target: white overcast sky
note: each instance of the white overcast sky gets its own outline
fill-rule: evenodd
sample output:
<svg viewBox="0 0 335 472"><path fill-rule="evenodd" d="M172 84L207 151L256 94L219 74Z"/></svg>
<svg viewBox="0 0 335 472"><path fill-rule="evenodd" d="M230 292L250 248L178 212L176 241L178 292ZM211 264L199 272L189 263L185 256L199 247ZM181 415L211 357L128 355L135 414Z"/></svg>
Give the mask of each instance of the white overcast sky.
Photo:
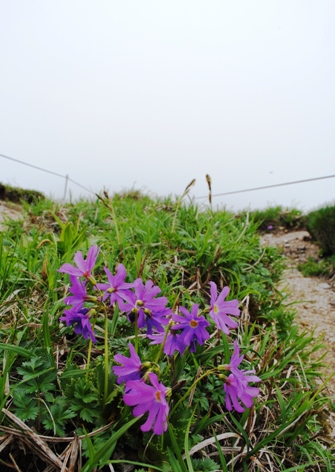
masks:
<svg viewBox="0 0 335 472"><path fill-rule="evenodd" d="M111 193L135 187L153 195L181 194L192 178L198 179L190 194L197 198L207 194L205 175L210 174L214 194L335 174L335 1L318 0L58 0L0 0L0 153L70 177L95 193L106 187ZM229 209L258 208L276 204L307 210L335 199L335 178L315 182L214 198L214 204L225 204ZM0 157L0 182L40 190L50 196L62 198L65 180ZM73 196L90 194L71 183L70 188Z"/></svg>

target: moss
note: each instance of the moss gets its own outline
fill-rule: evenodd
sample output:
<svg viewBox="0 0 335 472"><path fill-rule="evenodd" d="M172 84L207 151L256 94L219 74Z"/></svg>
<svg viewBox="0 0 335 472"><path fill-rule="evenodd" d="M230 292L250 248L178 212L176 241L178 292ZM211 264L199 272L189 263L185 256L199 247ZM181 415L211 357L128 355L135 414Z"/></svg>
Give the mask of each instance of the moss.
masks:
<svg viewBox="0 0 335 472"><path fill-rule="evenodd" d="M33 204L40 200L44 200L45 196L39 191L17 188L6 185L0 183L0 200L9 201L16 203L20 203L23 200L30 204Z"/></svg>

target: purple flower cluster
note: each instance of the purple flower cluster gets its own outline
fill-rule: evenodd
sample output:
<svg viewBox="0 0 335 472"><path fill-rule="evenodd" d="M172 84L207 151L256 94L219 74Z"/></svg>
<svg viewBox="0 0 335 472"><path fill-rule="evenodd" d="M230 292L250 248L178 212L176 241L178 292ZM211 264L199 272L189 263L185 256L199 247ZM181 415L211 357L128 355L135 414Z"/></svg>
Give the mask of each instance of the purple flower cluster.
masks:
<svg viewBox="0 0 335 472"><path fill-rule="evenodd" d="M196 350L196 343L202 345L210 336L207 330L210 324L204 316L199 316L198 311L198 305L194 304L190 312L183 307L179 308L181 315L177 314L172 314L168 333L161 333L147 336L152 340L152 344L161 344L165 341L163 350L165 354L172 356L176 350L182 355L188 346L193 354ZM210 282L211 291L210 309L209 313L218 329L222 330L225 334L229 334L229 328L235 328L239 325L227 315L240 316L240 311L238 308L238 300L224 301L229 292L229 288L225 287L219 295L217 293L217 287L214 282Z"/></svg>
<svg viewBox="0 0 335 472"><path fill-rule="evenodd" d="M239 412L244 412L244 407L239 403L238 398L249 409L252 405L252 399L259 394L259 389L255 387L251 387L247 384L250 382L259 382L262 380L255 375L249 375L255 373L254 369L247 371L243 370L239 370L238 367L241 363L244 356L239 356L239 347L236 339L234 342L234 351L230 363L227 368L231 373L225 380L224 389L226 393L226 407L230 412L233 408Z"/></svg>
<svg viewBox="0 0 335 472"><path fill-rule="evenodd" d="M151 335L154 329L159 332L164 332L164 326L168 324L172 312L166 305L168 301L166 297L155 298L161 291L159 287L153 285L153 281L147 281L144 286L142 279L138 278L133 284L134 292L128 291L119 302L120 309L128 314L129 321L137 323L138 328L147 328L147 334Z"/></svg>
<svg viewBox="0 0 335 472"><path fill-rule="evenodd" d="M89 308L82 308L82 306L75 306L68 310L64 310L64 316L60 317L60 321L65 321L66 325L69 326L74 325L74 333L82 335L86 339L90 338L94 343L96 342L96 338L95 338L89 318Z"/></svg>
<svg viewBox="0 0 335 472"><path fill-rule="evenodd" d="M99 252L98 245L89 248L86 261L81 252L77 252L74 257L75 266L68 263L62 265L58 272L70 274L70 295L65 298L64 303L72 306L65 310L60 320L65 322L67 326L74 326L74 332L81 335L86 339L96 342L90 318L96 311L92 306L92 302L97 305L108 303L112 306L117 304L120 310L126 315L129 322L134 324L138 330L146 330L146 335L151 341L152 345L161 345L161 352L171 357L177 352L181 357L188 348L190 353L195 353L198 345L202 346L210 337L210 323L203 314L208 313L217 329L229 336L230 330L239 327L235 317L240 317L239 303L237 299L225 301L230 289L225 286L219 294L216 283L210 281L210 303L208 308L201 313L198 304L194 304L189 311L181 305L175 314L167 305L167 298L158 294L162 291L149 280L145 284L140 277L132 283L125 282L127 274L123 264L118 264L115 276L106 268L104 269L107 279L107 283L96 283L93 272ZM134 407L133 413L135 417L148 413L147 421L141 426L142 431L148 431L152 429L154 433L160 435L166 431L169 411L167 398L172 391L160 383L157 375L150 370L151 363L142 363L133 345L129 343L129 357L118 353L113 357L118 365L112 366L118 384L125 383L124 403ZM221 370L229 371L229 375L223 375L227 409L241 412L252 405L253 398L259 394L259 389L248 384L252 382L259 382L260 378L256 376L254 370L239 370L242 359L237 341L235 341L233 354L229 365L223 366ZM88 285L94 288L94 296L87 294Z"/></svg>
<svg viewBox="0 0 335 472"><path fill-rule="evenodd" d="M64 302L69 305L72 304L72 308L64 311L64 315L60 319L60 321L65 321L66 325L69 326L74 325L74 330L76 334L80 334L86 339L90 338L93 342L97 342L89 319L90 312L88 308L84 308L84 302L88 300L89 298L86 291L86 284L88 279L92 276L92 272L94 268L99 251L98 245L93 245L88 251L87 259L85 261L80 250L75 254L74 259L77 267L74 266L68 263L63 264L58 271L62 273L66 273L70 275L70 280L72 284L70 288L70 292L72 295L65 298ZM84 281L79 280L79 277L84 277Z"/></svg>
<svg viewBox="0 0 335 472"><path fill-rule="evenodd" d="M68 263L63 264L58 271L62 273L66 273L76 277L80 277L82 276L87 279L92 275L92 271L95 265L96 261L99 251L98 245L93 245L88 251L87 259L85 261L80 250L74 256L74 261L77 267L75 267Z"/></svg>
<svg viewBox="0 0 335 472"><path fill-rule="evenodd" d="M142 432L147 432L152 429L153 429L154 434L161 435L167 430L168 424L169 405L166 399L169 389L161 383L159 383L157 375L150 371L148 375L151 385L148 384L141 380L131 380L126 383L125 392L123 399L126 405L135 407L132 414L136 417L140 416L148 412L148 417L145 423L141 427Z"/></svg>
<svg viewBox="0 0 335 472"><path fill-rule="evenodd" d="M109 268L104 268L107 277L108 283L99 283L96 285L98 289L104 293L102 300L104 301L109 298L110 305L113 305L115 303L119 303L123 301L123 298L127 297L131 293L130 290L135 284L125 282L126 275L126 270L123 264L118 264L116 274L114 275L107 269Z"/></svg>
<svg viewBox="0 0 335 472"><path fill-rule="evenodd" d="M226 296L228 295L230 291L228 287L224 287L222 291L218 297L217 292L217 287L214 282L210 282L210 292L211 296L210 305L210 315L219 329L223 331L225 334L229 334L229 328L238 328L238 323L227 316L229 314L235 316L240 316L240 311L238 308L238 300L225 301Z"/></svg>
<svg viewBox="0 0 335 472"><path fill-rule="evenodd" d="M155 434L160 435L167 430L167 422L169 411L169 406L166 399L169 389L159 382L157 375L149 371L147 377L152 385L147 384L143 376L146 365L142 365L133 345L129 343L130 359L120 354L115 355L114 358L117 362L123 364L123 366L113 366L114 373L118 378L116 383L126 382L125 389L125 393L123 399L126 405L131 406L135 406L133 413L135 417L148 413L147 421L141 426L141 431L146 432L153 428Z"/></svg>

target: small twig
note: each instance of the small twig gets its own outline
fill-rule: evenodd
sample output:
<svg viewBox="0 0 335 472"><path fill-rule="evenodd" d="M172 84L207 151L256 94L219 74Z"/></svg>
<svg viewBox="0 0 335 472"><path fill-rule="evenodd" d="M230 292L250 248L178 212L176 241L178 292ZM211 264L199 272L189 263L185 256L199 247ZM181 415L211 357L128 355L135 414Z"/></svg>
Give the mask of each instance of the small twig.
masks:
<svg viewBox="0 0 335 472"><path fill-rule="evenodd" d="M3 442L0 445L0 452L6 448L10 443L12 440L12 436L8 435L1 438L0 439Z"/></svg>
<svg viewBox="0 0 335 472"><path fill-rule="evenodd" d="M5 415L9 417L11 421L17 425L25 434L25 439L31 446L35 446L38 454L43 457L50 462L55 465L60 469L61 469L63 465L61 461L41 438L29 428L26 424L13 414L9 411L4 408L3 407L2 411ZM31 445L30 439L33 443Z"/></svg>
<svg viewBox="0 0 335 472"><path fill-rule="evenodd" d="M9 453L9 457L10 457L17 471L18 472L22 472L18 465L17 464L14 458L11 453Z"/></svg>

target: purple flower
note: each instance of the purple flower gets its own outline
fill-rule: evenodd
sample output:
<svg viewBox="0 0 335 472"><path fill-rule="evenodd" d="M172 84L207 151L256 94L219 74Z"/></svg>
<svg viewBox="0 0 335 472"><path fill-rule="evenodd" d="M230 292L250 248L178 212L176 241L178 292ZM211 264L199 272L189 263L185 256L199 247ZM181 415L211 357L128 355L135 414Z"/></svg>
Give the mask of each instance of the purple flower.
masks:
<svg viewBox="0 0 335 472"><path fill-rule="evenodd" d="M233 408L239 412L243 412L245 408L240 404L239 399L245 407L250 408L252 405L252 399L259 394L259 388L249 386L248 383L253 382L261 382L260 378L254 375L250 375L256 372L253 370L239 370L238 367L242 361L244 356L239 356L239 348L237 340L234 341L234 352L231 358L231 362L226 368L232 372L225 381L224 388L226 395L226 407L230 412Z"/></svg>
<svg viewBox="0 0 335 472"><path fill-rule="evenodd" d="M166 397L169 389L162 384L158 382L158 378L156 374L149 372L148 377L152 385L148 385L142 380L131 380L126 383L126 392L124 395L123 399L126 405L135 407L132 414L137 417L148 412L148 417L145 423L141 427L142 432L146 432L152 429L155 434L162 435L167 429L167 422L169 411L169 406Z"/></svg>
<svg viewBox="0 0 335 472"><path fill-rule="evenodd" d="M130 289L135 285L132 283L126 283L124 282L126 275L126 270L123 264L118 264L117 271L114 276L106 267L104 270L107 276L108 282L107 284L99 283L97 284L97 288L105 292L103 296L103 302L110 296L110 305L120 300L124 297L131 294Z"/></svg>
<svg viewBox="0 0 335 472"><path fill-rule="evenodd" d="M173 356L175 351L179 351L181 356L185 350L187 346L182 342L180 340L180 334L174 331L169 331L166 337L164 346L163 351L166 355ZM152 340L151 345L160 344L164 342L166 332L159 332L161 333L156 333L152 335L148 335L146 336Z"/></svg>
<svg viewBox="0 0 335 472"><path fill-rule="evenodd" d="M99 251L98 245L94 245L89 248L86 261L84 260L81 251L76 252L74 256L74 261L77 266L77 268L72 265L68 263L63 264L59 270L58 268L58 272L65 273L78 277L82 276L88 279L91 275L91 272L94 268Z"/></svg>
<svg viewBox="0 0 335 472"><path fill-rule="evenodd" d="M238 368L242 361L244 357L243 355L239 356L240 352L237 339L234 342L234 351L231 357L230 362L226 367L226 369L231 371L231 373L238 377L241 373L241 372Z"/></svg>
<svg viewBox="0 0 335 472"><path fill-rule="evenodd" d="M64 310L64 316L60 317L60 321L65 321L67 326L75 325L74 328L74 332L77 334L81 334L87 340L89 336L93 343L97 342L96 341L89 318L89 309L85 308L82 308L78 305L68 310Z"/></svg>
<svg viewBox="0 0 335 472"><path fill-rule="evenodd" d="M235 316L240 316L240 311L238 308L239 301L235 299L230 301L225 301L225 298L228 294L230 290L228 287L224 287L219 296L217 294L217 286L214 282L210 282L210 292L211 296L210 305L210 310L209 314L212 317L218 328L226 334L229 334L229 328L236 328L239 324L226 315L229 314Z"/></svg>
<svg viewBox="0 0 335 472"><path fill-rule="evenodd" d="M209 326L209 322L205 318L204 316L198 316L198 305L194 304L190 313L184 307L180 307L180 311L185 316L175 315L177 314L172 315L172 319L178 323L170 327L173 330L182 330L181 335L180 333L179 341L187 346L190 346L190 352L195 352L196 348L196 340L201 346L210 336L208 332L204 329Z"/></svg>
<svg viewBox="0 0 335 472"><path fill-rule="evenodd" d="M154 327L158 332L163 332L164 330L163 326L169 323L168 317L173 313L170 309L166 307L167 301L167 297L153 298L161 291L159 287L153 285L153 281L147 281L145 285L143 283L141 278L135 280L134 285L135 293L131 292L124 296L125 301L119 300L118 304L121 310L128 313L129 321L134 322L137 316L137 324L140 329L147 325L147 334L151 336Z"/></svg>
<svg viewBox="0 0 335 472"><path fill-rule="evenodd" d="M117 381L118 385L125 381L126 382L130 380L139 380L141 377L141 372L142 364L140 359L135 350L134 346L130 343L128 344L130 352L130 358L127 357L121 354L118 354L114 356L115 361L124 365L122 366L113 366L113 370L114 374L118 377Z"/></svg>
<svg viewBox="0 0 335 472"><path fill-rule="evenodd" d="M70 275L70 280L72 284L72 285L69 289L70 293L72 293L72 295L65 298L64 301L65 304L75 306L82 305L87 298L86 285L86 279L85 281L81 281L76 277L72 275Z"/></svg>

